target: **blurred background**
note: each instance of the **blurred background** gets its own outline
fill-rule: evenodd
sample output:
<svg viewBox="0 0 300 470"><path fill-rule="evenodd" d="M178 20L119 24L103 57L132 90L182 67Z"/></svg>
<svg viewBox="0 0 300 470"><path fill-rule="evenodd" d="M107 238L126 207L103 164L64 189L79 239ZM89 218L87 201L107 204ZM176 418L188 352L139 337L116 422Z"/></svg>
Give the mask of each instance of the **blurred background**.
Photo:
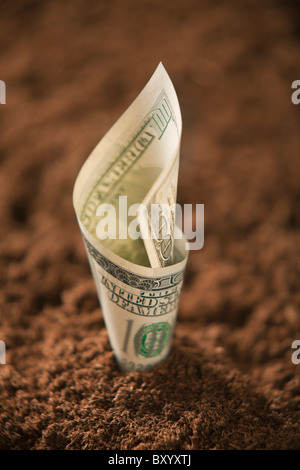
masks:
<svg viewBox="0 0 300 470"><path fill-rule="evenodd" d="M298 1L250 1L177 0L73 1L0 0L0 79L6 83L6 104L0 106L0 337L7 345L6 366L0 366L1 413L0 442L1 448L214 448L281 447L299 448L300 366L291 362L293 340L300 339L299 307L300 191L300 107L291 102L293 80L300 80L300 30ZM175 85L181 107L183 126L178 192L178 203L205 204L205 248L191 253L180 305L172 355L157 371L123 378L114 362L72 204L72 190L76 176L92 149L142 89L161 60ZM141 406L142 396L149 400L147 385L161 414L153 422L155 412ZM164 374L179 387L175 393L170 384L166 396ZM115 419L108 437L103 430ZM97 413L97 423L89 420L92 413ZM135 401L131 403L127 395L129 389ZM135 434L129 426L130 418L134 424ZM148 425L142 420L148 414Z"/></svg>

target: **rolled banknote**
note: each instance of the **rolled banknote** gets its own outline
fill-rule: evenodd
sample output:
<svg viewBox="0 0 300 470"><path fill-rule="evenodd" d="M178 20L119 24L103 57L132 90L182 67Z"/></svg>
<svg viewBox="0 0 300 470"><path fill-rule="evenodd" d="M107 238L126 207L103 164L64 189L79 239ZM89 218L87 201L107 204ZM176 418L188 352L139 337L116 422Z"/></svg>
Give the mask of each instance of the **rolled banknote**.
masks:
<svg viewBox="0 0 300 470"><path fill-rule="evenodd" d="M140 94L98 144L81 169L74 186L73 202L78 222L82 233L111 345L120 368L125 371L148 369L164 359L169 353L188 253L187 244L182 232L175 225L175 209L182 124L179 104L174 87L161 62Z"/></svg>

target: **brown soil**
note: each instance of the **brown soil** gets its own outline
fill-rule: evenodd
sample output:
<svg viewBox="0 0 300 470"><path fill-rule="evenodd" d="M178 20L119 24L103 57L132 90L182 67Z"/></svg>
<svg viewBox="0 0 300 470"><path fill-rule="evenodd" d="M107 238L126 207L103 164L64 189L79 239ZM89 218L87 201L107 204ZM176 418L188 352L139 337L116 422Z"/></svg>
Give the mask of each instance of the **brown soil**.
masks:
<svg viewBox="0 0 300 470"><path fill-rule="evenodd" d="M144 1L48 1L26 0L0 3L0 78L7 84L7 105L0 105L0 264L0 338L7 344L7 364L0 366L0 448L7 449L196 449L300 448L300 365L293 365L291 343L300 337L299 313L300 169L300 107L291 103L291 82L300 78L299 59L300 30L293 2L266 1L218 2L210 0ZM72 205L71 194L76 175L91 150L147 82L160 60L165 64L177 91L183 114L183 134L178 195L179 203L205 203L205 247L191 254L170 358L149 372L123 375L117 368L110 346Z"/></svg>

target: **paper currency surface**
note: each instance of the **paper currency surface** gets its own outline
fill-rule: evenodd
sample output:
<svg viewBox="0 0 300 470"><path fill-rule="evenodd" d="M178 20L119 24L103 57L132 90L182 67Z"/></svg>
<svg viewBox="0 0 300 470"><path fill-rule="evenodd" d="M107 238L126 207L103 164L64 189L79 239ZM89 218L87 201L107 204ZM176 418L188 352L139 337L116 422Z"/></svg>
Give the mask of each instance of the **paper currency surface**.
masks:
<svg viewBox="0 0 300 470"><path fill-rule="evenodd" d="M172 83L162 64L159 64L151 79L137 98L98 144L81 169L74 186L73 203L80 228L82 232L111 344L120 367L124 370L142 370L151 367L166 357L169 352L187 257L184 236L173 237L176 229L174 222L182 122L178 100ZM101 211L109 206L114 208L116 223L115 235L102 238L106 225L100 221L107 222ZM130 227L133 223L141 236L137 238L130 237ZM126 211L134 205L146 209L135 214ZM151 208L159 206L164 207L163 211L151 213Z"/></svg>

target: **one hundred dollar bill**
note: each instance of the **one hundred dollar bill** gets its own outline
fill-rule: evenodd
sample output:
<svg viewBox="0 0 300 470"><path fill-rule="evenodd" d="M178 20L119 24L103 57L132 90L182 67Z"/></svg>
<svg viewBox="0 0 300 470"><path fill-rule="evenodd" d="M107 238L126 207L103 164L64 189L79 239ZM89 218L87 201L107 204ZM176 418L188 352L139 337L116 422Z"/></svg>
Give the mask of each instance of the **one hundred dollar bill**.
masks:
<svg viewBox="0 0 300 470"><path fill-rule="evenodd" d="M84 164L76 180L73 195L74 208L83 237L96 286L111 344L120 367L124 370L142 370L151 367L166 357L169 352L187 258L186 244L182 233L175 234L175 212L181 132L182 126L180 108L174 87L163 65L159 64L151 79L141 93L99 143ZM108 229L109 222L114 222L106 215L110 207L116 223L112 231ZM132 236L129 229L134 224L136 236ZM136 213L129 212L135 207Z"/></svg>

